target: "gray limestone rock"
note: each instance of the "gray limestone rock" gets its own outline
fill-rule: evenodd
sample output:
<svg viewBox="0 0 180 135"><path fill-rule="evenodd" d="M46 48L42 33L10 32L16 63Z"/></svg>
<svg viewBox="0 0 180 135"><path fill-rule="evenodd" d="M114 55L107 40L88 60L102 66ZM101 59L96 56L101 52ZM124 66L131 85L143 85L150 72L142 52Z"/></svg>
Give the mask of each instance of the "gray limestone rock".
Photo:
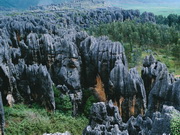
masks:
<svg viewBox="0 0 180 135"><path fill-rule="evenodd" d="M145 87L148 99L148 109L146 113L148 116L152 117L154 111L160 111L161 113L163 105L166 105L173 106L177 109L179 110L180 102L179 98L180 96L180 81L174 78L174 76L168 72L166 65L160 62L155 60L155 58L152 55L148 56L144 59L144 60L142 72L142 78L144 82Z"/></svg>
<svg viewBox="0 0 180 135"><path fill-rule="evenodd" d="M117 105L119 107L120 113L124 121L126 121L132 116L136 116L140 114L144 115L146 107L146 94L143 81L139 75L138 74L137 70L134 68L130 69L130 71L127 70L129 69L125 66L124 65L121 60L117 60L119 61L116 61L115 67L111 70L109 82L109 90L110 90L112 94L111 96L114 101Z"/></svg>
<svg viewBox="0 0 180 135"><path fill-rule="evenodd" d="M85 129L84 128L83 135L98 135L102 134L115 135L128 135L128 134L127 130L121 130L125 128L125 125L123 125L122 120L119 114L118 108L113 105L112 101L107 102L109 103L100 102L98 103L94 103L91 109L90 115L90 119L89 124Z"/></svg>
<svg viewBox="0 0 180 135"><path fill-rule="evenodd" d="M94 86L96 82L96 76L99 75L104 85L105 91L107 98L110 94L110 92L108 89L108 84L111 70L114 68L116 60L122 60L123 65L127 67L128 66L127 61L125 54L125 52L123 46L118 42L114 42L110 41L107 37L102 37L96 38L89 36L91 37L87 37L82 43L81 41L80 51L82 58L83 72L82 70L83 77L85 80L85 87ZM87 80L92 80L91 82ZM110 98L107 99L111 99L111 96Z"/></svg>

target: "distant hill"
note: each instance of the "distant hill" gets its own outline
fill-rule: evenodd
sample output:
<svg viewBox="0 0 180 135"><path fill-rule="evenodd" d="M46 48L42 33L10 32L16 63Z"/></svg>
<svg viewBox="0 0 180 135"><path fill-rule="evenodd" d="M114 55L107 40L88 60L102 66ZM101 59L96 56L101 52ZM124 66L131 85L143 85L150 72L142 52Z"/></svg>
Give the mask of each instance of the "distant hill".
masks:
<svg viewBox="0 0 180 135"><path fill-rule="evenodd" d="M176 14L180 15L180 0L108 0L109 7L110 6L115 6L120 7L124 9L137 9L141 11L142 12L146 11L151 12L152 12L157 15L162 15L166 16L170 14Z"/></svg>
<svg viewBox="0 0 180 135"><path fill-rule="evenodd" d="M52 4L56 4L64 2L72 1L76 1L74 0L0 0L0 7L8 8L21 9L26 9L30 7L31 6L45 5ZM139 5L144 4L171 4L169 5L174 4L177 5L178 3L180 7L180 0L105 0L103 1L108 2L114 5L115 4L141 4ZM86 1L84 0L76 0L79 1ZM99 1L97 0L89 0L92 1Z"/></svg>
<svg viewBox="0 0 180 135"><path fill-rule="evenodd" d="M52 4L56 4L67 1L72 1L70 0L0 0L0 7L8 8L21 9L26 9L30 7L31 6L45 5Z"/></svg>

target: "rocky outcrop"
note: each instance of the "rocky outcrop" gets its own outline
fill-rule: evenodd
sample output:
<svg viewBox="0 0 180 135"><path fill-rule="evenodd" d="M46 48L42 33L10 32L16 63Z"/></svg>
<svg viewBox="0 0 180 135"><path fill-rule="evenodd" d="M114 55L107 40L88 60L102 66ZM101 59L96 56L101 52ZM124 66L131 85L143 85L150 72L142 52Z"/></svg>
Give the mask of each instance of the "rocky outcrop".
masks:
<svg viewBox="0 0 180 135"><path fill-rule="evenodd" d="M146 116L139 115L135 118L133 115L126 123L123 123L119 113L118 108L113 105L112 101L107 102L109 103L100 102L95 104L94 103L91 109L89 124L83 131L83 135L101 134L118 135L137 135L141 134L148 135L157 134L155 135L169 134L171 133L170 129L170 125L173 115L174 112L179 113L174 107L170 106L163 106L162 112L157 112L153 113L153 117L152 119Z"/></svg>
<svg viewBox="0 0 180 135"><path fill-rule="evenodd" d="M99 75L104 85L106 96L107 94L108 99L111 99L111 95L109 98L108 95L110 95L110 91L108 89L108 84L111 70L114 68L116 60L122 60L124 66L128 67L127 60L125 54L125 52L123 46L118 42L114 42L110 41L107 37L93 38L95 37L88 37L81 43L80 47L80 51L82 56L82 60L83 72L82 70L83 77L85 81L85 87L94 86L96 83L96 76ZM89 79L93 81L88 81Z"/></svg>
<svg viewBox="0 0 180 135"><path fill-rule="evenodd" d="M163 105L169 105L173 106L178 110L180 110L180 80L176 81L172 80L172 79L168 72L166 71L161 71L158 76L157 76L153 86L150 92L149 96L148 109L147 113L150 117L152 113L152 112L157 111L161 111Z"/></svg>
<svg viewBox="0 0 180 135"><path fill-rule="evenodd" d="M167 68L166 65L158 61L156 61L153 55L149 55L151 56L146 56L143 63L143 68L141 72L142 78L144 82L145 87L147 95L147 98L149 94L151 89L152 89L154 82L156 78L159 74L161 71L166 70L167 72Z"/></svg>
<svg viewBox="0 0 180 135"><path fill-rule="evenodd" d="M125 125L123 125L121 117L120 117L118 108L113 105L112 101L111 101L106 104L104 102L100 102L95 104L94 103L91 109L90 116L90 118L89 125L84 129L83 134L84 135L106 134L113 135L113 134L117 135L128 135L128 134L127 130L121 132L123 129Z"/></svg>
<svg viewBox="0 0 180 135"><path fill-rule="evenodd" d="M0 87L4 104L7 104L6 97L9 93L14 97L15 103L22 102L30 104L35 102L45 106L49 110L53 111L55 108L55 102L54 98L53 85L59 89L62 94L68 94L73 106L73 116L77 115L81 104L83 95L82 90L84 88L95 87L98 96L100 100L106 101L113 100L107 104L101 103L94 104L91 114L89 126L84 130L84 134L148 134L158 132L152 123L156 125L156 120L162 119L166 119L165 113L163 113L163 105L173 105L175 109L180 110L180 97L179 93L180 87L180 81L174 78L169 74L165 65L155 60L153 56L146 57L143 64L142 80L135 68L129 70L124 48L119 42L112 42L105 36L97 38L90 36L85 32L79 31L79 28L87 28L92 25L97 25L101 23L108 23L116 21L122 21L129 19L141 18L145 22L147 21L154 22L153 14L148 13L140 14L138 10L124 10L116 8L109 8L105 9L85 10L81 12L71 11L64 12L58 11L50 13L38 12L37 14L27 13L11 17L0 17ZM3 132L4 120L2 102L0 102L1 124ZM146 112L146 117L138 115L140 114L144 115ZM153 114L156 111L160 111L160 113ZM166 132L161 130L159 133ZM117 107L113 106L113 102ZM101 97L103 92L103 99Z"/></svg>
<svg viewBox="0 0 180 135"><path fill-rule="evenodd" d="M154 23L156 22L154 14L152 13L145 12L141 14L139 10L126 10L119 8L115 7L111 7L104 5L104 1L102 4L104 6L101 8L96 8L94 9L95 6L97 1L89 1L88 7L80 2L76 3L66 3L55 5L42 6L32 7L31 10L35 12L39 12L39 11L43 12L47 10L53 12L57 13L61 18L59 20L61 24L61 26L65 26L66 27L73 24L73 25L77 25L81 27L82 28L88 28L93 25L96 25L104 23L110 23L116 21L135 20L135 19L139 21L140 22L149 22ZM65 7L70 9L68 10L61 10ZM92 9L91 6L94 6ZM81 12L78 11L80 10Z"/></svg>
<svg viewBox="0 0 180 135"><path fill-rule="evenodd" d="M146 22L156 23L155 15L153 13L149 12L143 12L140 17L141 19L140 18L141 22L145 23Z"/></svg>
<svg viewBox="0 0 180 135"><path fill-rule="evenodd" d="M168 105L173 106L177 109L179 110L180 103L179 96L180 98L179 92L180 94L180 81L174 78L174 76L168 72L167 68L164 64L160 62L155 60L155 58L151 55L145 58L143 65L144 66L142 70L142 79L144 80L146 92L148 97L148 106L147 115L151 117L152 117L153 113L153 112L162 110L163 105Z"/></svg>
<svg viewBox="0 0 180 135"><path fill-rule="evenodd" d="M153 115L152 119L153 123L152 124L152 128L150 133L153 134L158 134L158 135L162 134L166 133L164 134L169 134L171 133L170 124L171 126L171 121L172 119L174 114L180 114L180 112L173 107L172 106L168 106L164 105L160 114L160 112L155 112Z"/></svg>
<svg viewBox="0 0 180 135"><path fill-rule="evenodd" d="M139 75L138 74L137 70L134 68L129 70L128 72L128 68L125 66L124 65L121 60L117 60L119 61L116 61L115 67L111 70L109 82L109 90L110 90L112 94L112 98L119 108L120 113L122 118L123 118L123 121L127 121L131 116L136 116L140 114L144 115L146 107L146 94L143 81Z"/></svg>
<svg viewBox="0 0 180 135"><path fill-rule="evenodd" d="M155 135L170 134L171 132L170 126L174 113L175 113L179 114L179 110L178 112L174 107L170 106L168 106L164 105L161 112L154 112L153 115L152 119L146 116L144 117L140 116L140 115L136 118L132 117L128 120L127 125L128 123L128 128L129 134L134 135L143 134L148 135L157 134Z"/></svg>

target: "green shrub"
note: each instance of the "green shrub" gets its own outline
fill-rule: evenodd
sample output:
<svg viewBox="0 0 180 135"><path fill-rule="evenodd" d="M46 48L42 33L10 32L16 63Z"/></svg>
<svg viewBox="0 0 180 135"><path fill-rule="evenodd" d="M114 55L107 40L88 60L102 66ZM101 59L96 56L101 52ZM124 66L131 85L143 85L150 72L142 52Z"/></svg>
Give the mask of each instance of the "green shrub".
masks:
<svg viewBox="0 0 180 135"><path fill-rule="evenodd" d="M87 116L88 117L90 113L90 110L94 102L95 104L97 101L97 100L92 94L87 100L84 108L84 112L85 116Z"/></svg>
<svg viewBox="0 0 180 135"><path fill-rule="evenodd" d="M60 104L59 102L59 106L58 104L60 112L71 115L72 113L72 103L71 103L69 95L61 95L59 98Z"/></svg>
<svg viewBox="0 0 180 135"><path fill-rule="evenodd" d="M84 104L83 108L83 112L86 117L89 117L90 111L91 106L92 108L93 103L99 102L98 101L98 100L95 96L92 90L86 89L87 90L83 90L83 104Z"/></svg>
<svg viewBox="0 0 180 135"><path fill-rule="evenodd" d="M180 113L174 112L173 115L173 117L171 121L171 131L172 135L179 135L180 133Z"/></svg>
<svg viewBox="0 0 180 135"><path fill-rule="evenodd" d="M71 117L70 115L66 115L62 113L58 112L52 113L48 113L45 109L41 108L29 108L25 105L21 104L17 104L13 108L5 107L5 114L6 124L5 131L6 135L41 135L44 133L48 133L63 132L68 131L74 135L78 135L82 134L83 129L85 128L88 123L88 122L87 118L83 117L83 116L75 118Z"/></svg>
<svg viewBox="0 0 180 135"><path fill-rule="evenodd" d="M71 116L72 112L72 103L71 103L69 95L62 95L60 91L54 86L53 87L54 93L56 106L56 110L60 111L61 112L66 114L70 114Z"/></svg>

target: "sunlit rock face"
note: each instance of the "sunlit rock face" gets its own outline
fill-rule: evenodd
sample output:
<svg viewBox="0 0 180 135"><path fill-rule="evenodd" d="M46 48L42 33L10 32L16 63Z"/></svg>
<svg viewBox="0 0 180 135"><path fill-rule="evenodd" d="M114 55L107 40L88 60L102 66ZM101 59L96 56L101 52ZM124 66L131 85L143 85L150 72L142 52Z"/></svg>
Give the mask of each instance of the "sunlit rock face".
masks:
<svg viewBox="0 0 180 135"><path fill-rule="evenodd" d="M142 72L142 78L144 81L146 91L148 98L147 115L151 117L152 117L153 112L162 110L163 105L168 105L173 106L177 109L180 110L179 105L180 107L180 99L179 101L180 93L180 80L174 78L174 76L168 72L166 65L160 62L155 60L155 58L151 55L149 56L147 56L144 60Z"/></svg>
<svg viewBox="0 0 180 135"><path fill-rule="evenodd" d="M120 59L116 63L115 67L112 70L110 74L109 84L109 88L112 93L113 93L114 101L117 105L119 108L120 113L124 121L126 121L132 116L136 116L140 114L144 115L146 107L146 94L143 81L135 68L129 70L128 72L128 68L124 66Z"/></svg>
<svg viewBox="0 0 180 135"><path fill-rule="evenodd" d="M157 76L153 86L150 92L149 96L148 109L147 114L151 116L152 114L152 112L159 111L163 110L162 109L163 104L168 105L174 106L177 110L180 110L180 80L175 81L173 80L172 82L172 79L168 72L166 71L161 71L158 76Z"/></svg>
<svg viewBox="0 0 180 135"><path fill-rule="evenodd" d="M103 98L99 99L104 99L102 92L104 90L106 97L105 99L108 100L112 99L113 101L119 108L121 115L125 121L128 120L129 117L133 115L137 116L139 114L143 114L145 113L146 103L146 94L143 81L135 69L130 69L132 70L128 71L128 65L125 54L123 46L119 43L118 42L114 43L110 41L107 37L101 37L97 39L93 37L88 37L82 42L80 47L82 56L83 67L83 78L88 80L89 79L93 81L88 82L87 80L85 86L91 86L95 85L97 80L97 75L99 80L99 78L100 78L103 84L103 90L97 90L97 94L102 94L98 96Z"/></svg>
<svg viewBox="0 0 180 135"><path fill-rule="evenodd" d="M120 60L122 60L124 66L128 66L124 50L123 46L118 42L114 42L110 41L107 37L93 38L95 37L87 37L81 44L80 49L81 55L82 53L83 71L83 78L86 80L88 80L89 79L93 81L86 81L86 86L93 86L95 83L97 75L99 75L104 85L105 92L107 96L107 99L111 99L110 91L108 89L108 84L111 70L113 69L115 65L115 61L119 59Z"/></svg>

